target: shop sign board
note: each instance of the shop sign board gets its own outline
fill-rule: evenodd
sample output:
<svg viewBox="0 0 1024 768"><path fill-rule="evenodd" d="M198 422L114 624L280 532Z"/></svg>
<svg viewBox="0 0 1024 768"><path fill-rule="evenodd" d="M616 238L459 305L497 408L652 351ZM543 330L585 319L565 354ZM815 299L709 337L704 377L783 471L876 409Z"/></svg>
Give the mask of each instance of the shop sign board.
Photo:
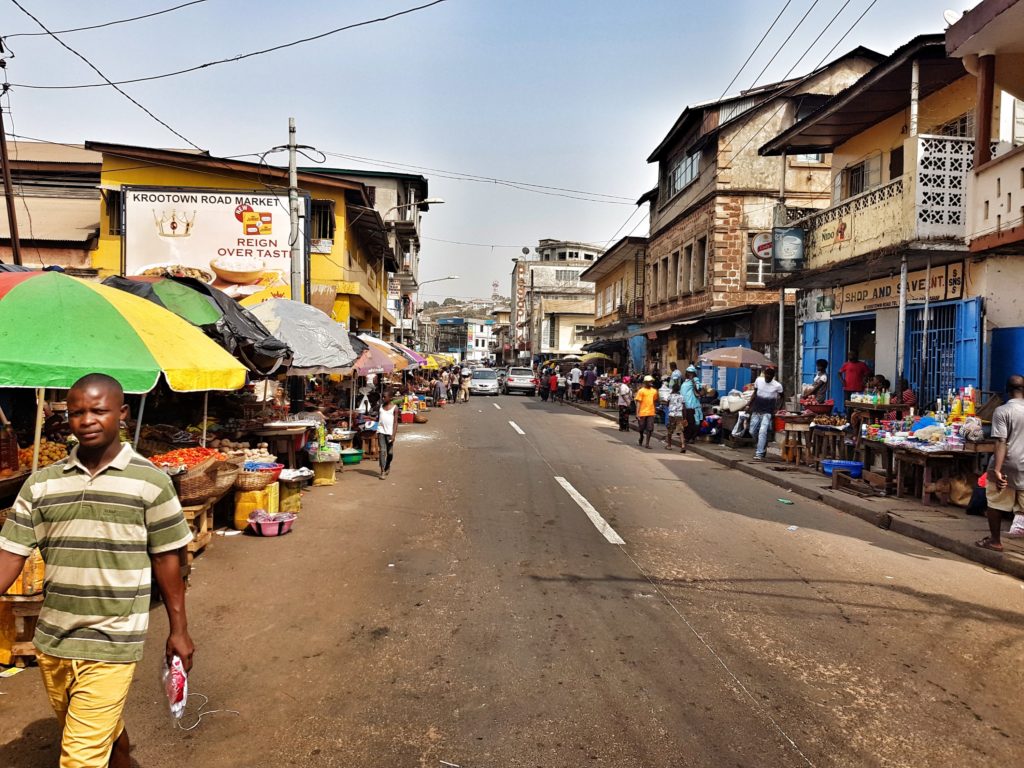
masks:
<svg viewBox="0 0 1024 768"><path fill-rule="evenodd" d="M908 274L907 304L922 304L927 296L930 302L956 300L964 297L964 262L959 261L951 264L931 267L930 274L927 269L913 271ZM847 314L895 307L899 307L900 281L899 274L842 287L836 294L834 314Z"/></svg>
<svg viewBox="0 0 1024 768"><path fill-rule="evenodd" d="M813 235L817 249L826 250L837 247L851 239L853 234L853 220L840 218L814 228Z"/></svg>
<svg viewBox="0 0 1024 768"><path fill-rule="evenodd" d="M805 264L805 250L804 246L805 234L802 227L777 227L773 229L773 241L772 250L774 270L779 273L795 272L803 269Z"/></svg>
<svg viewBox="0 0 1024 768"><path fill-rule="evenodd" d="M125 275L135 275L168 266L180 267L182 272L236 295L272 278L287 280L292 269L288 196L257 191L125 186L123 190L123 264ZM304 253L309 253L304 228L305 216L300 216L300 235ZM308 208L308 197L300 203Z"/></svg>
<svg viewBox="0 0 1024 768"><path fill-rule="evenodd" d="M751 242L751 251L755 258L762 261L771 261L773 256L773 235L769 232L759 232L752 237Z"/></svg>

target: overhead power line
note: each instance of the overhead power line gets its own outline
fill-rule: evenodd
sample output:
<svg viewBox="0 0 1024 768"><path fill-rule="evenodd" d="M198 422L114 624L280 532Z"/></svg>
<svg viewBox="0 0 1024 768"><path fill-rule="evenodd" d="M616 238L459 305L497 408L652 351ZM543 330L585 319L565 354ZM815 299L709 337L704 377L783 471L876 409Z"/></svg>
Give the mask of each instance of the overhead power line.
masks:
<svg viewBox="0 0 1024 768"><path fill-rule="evenodd" d="M207 2L207 0L193 0L161 10L133 17L115 20L103 23L80 27L54 31L54 34L65 34L103 28L151 18L191 6ZM13 33L4 37L9 38L33 36L43 36L49 33L45 32L26 32L22 33Z"/></svg>
<svg viewBox="0 0 1024 768"><path fill-rule="evenodd" d="M42 30L64 48L77 57L125 98L156 122L197 150L203 149L158 117L146 107L110 80L87 58L67 44L51 31L35 16L16 0L11 0L14 5L37 24Z"/></svg>
<svg viewBox="0 0 1024 768"><path fill-rule="evenodd" d="M111 82L105 78L103 83L88 83L72 85L49 85L12 83L12 87L48 90L66 90L116 86L159 80L178 76L227 63L233 63L322 39L338 33L360 27L376 24L427 9L449 0L433 0L427 3L390 14L332 29L321 33L274 46L208 62L187 68L160 74ZM11 0L17 4L16 0Z"/></svg>
<svg viewBox="0 0 1024 768"><path fill-rule="evenodd" d="M753 57L760 48L792 2L792 0L786 0L784 5L761 38L751 51L744 62L725 88L723 90L718 100L724 98Z"/></svg>
<svg viewBox="0 0 1024 768"><path fill-rule="evenodd" d="M397 168L405 168L436 173L442 173L462 177L466 180L490 183L496 183L576 194L622 201L633 202L633 198L626 196L605 194L582 190L510 180L462 172L416 165L343 153L324 152L327 156Z"/></svg>
<svg viewBox="0 0 1024 768"><path fill-rule="evenodd" d="M779 47L776 52L762 69L752 82L750 87L752 90L760 79L782 51L821 0L813 0L810 6ZM841 8L836 17L842 12ZM790 76L788 71L786 77Z"/></svg>

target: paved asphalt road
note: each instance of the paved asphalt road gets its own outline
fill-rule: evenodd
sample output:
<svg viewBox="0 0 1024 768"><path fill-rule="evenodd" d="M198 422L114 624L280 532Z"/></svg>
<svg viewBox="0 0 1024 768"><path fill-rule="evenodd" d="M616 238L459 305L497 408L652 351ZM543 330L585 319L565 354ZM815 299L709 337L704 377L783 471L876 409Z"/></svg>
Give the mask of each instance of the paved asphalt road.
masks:
<svg viewBox="0 0 1024 768"><path fill-rule="evenodd" d="M197 560L190 595L191 623L198 650L191 690L209 696L213 713L188 733L176 731L164 715L157 675L166 621L155 611L151 636L131 694L128 719L137 765L414 767L739 766L1007 766L1024 764L1024 584L798 497L784 505L780 490L695 456L639 448L609 420L527 398L499 397L432 412L430 423L402 429L392 476L381 483L368 464L345 473L333 489L314 489L292 534L281 539L215 538L212 550ZM0 683L0 767L41 768L55 765L55 729L34 669Z"/></svg>

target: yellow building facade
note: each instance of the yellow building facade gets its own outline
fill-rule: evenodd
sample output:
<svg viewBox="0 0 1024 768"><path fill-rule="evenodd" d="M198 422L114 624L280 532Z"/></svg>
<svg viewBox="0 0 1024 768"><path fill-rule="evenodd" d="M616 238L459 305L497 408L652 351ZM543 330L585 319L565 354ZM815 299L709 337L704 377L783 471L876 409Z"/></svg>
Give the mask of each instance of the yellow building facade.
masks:
<svg viewBox="0 0 1024 768"><path fill-rule="evenodd" d="M301 196L309 198L308 217L305 224L309 238L307 302L324 309L349 330L369 330L387 335L396 320L386 309L386 273L397 268L380 215L370 206L365 187L358 182L304 172L297 177ZM127 262L123 197L124 187L166 188L170 190L218 190L287 195L287 173L281 169L198 153L89 142L86 147L103 155L100 182L102 192L100 234L91 261L100 278L123 273ZM290 287L280 284L270 287L274 293L290 299ZM287 208L273 214L287 223Z"/></svg>

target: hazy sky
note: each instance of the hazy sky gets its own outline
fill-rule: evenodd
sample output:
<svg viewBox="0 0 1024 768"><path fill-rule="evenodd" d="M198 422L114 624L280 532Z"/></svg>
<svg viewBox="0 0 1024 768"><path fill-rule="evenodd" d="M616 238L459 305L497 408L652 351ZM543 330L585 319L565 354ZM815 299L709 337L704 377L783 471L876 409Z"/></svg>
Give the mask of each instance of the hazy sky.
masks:
<svg viewBox="0 0 1024 768"><path fill-rule="evenodd" d="M297 118L299 141L328 152L429 168L430 194L447 200L425 216L421 279L458 273L460 281L426 286L420 299L488 295L494 279L507 294L513 256L545 237L606 243L636 209L630 202L654 184L656 172L645 160L686 104L719 97L786 0L718 0L447 0L436 7L271 54L154 82L124 86L125 90L188 139L220 156L259 152L287 141L287 117ZM289 2L209 0L152 19L60 36L113 80L158 74L282 43L422 4L425 0L347 0L343 2ZM92 140L179 147L185 143L110 88L47 91L13 86L10 96L14 133L72 144ZM872 0L791 0L780 21L729 91L748 88L776 52L778 56L757 83L781 78L814 43L794 74L812 69ZM974 0L879 0L837 50L836 55L861 44L887 54L916 34L943 31L942 10L973 7ZM75 84L99 82L98 76L50 37L10 37L9 82L16 84ZM98 1L18 0L54 32L169 8L185 0ZM449 171L627 198L616 203L585 201L441 177ZM0 0L0 33L36 32L40 29L9 0ZM386 167L331 156L330 167ZM495 248L449 244L439 240L506 246ZM786 38L809 8L811 13L786 44ZM619 235L627 234L643 216L637 213ZM846 7L827 33L821 30L846 3ZM646 234L646 219L634 232Z"/></svg>

